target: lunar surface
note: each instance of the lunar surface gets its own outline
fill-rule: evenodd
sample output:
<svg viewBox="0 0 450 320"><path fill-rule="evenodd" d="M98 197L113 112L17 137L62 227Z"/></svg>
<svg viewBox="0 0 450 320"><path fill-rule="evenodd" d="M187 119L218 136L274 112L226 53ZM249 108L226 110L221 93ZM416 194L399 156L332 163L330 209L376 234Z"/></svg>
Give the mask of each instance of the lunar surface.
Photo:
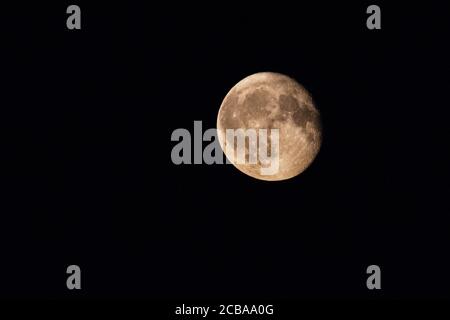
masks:
<svg viewBox="0 0 450 320"><path fill-rule="evenodd" d="M322 139L320 115L314 104L311 95L300 84L290 77L278 73L264 72L251 75L238 82L228 93L221 104L217 120L217 130L220 145L229 161L239 170L252 177L263 180L273 181L289 179L300 174L312 163L320 148ZM262 129L267 129L268 135L266 146L270 146L271 129L278 129L279 136L278 143L278 154L274 155L269 151L270 155L278 157L279 165L277 172L269 175L261 173L261 169L268 164L259 160L253 163L236 161L236 144L235 139L230 140L226 133L227 129L254 129L258 131ZM250 148L250 141L246 140L245 149L246 159L250 159L251 154L256 152L254 148ZM231 144L235 148L227 151L226 144ZM261 147L265 144L260 141L257 141Z"/></svg>

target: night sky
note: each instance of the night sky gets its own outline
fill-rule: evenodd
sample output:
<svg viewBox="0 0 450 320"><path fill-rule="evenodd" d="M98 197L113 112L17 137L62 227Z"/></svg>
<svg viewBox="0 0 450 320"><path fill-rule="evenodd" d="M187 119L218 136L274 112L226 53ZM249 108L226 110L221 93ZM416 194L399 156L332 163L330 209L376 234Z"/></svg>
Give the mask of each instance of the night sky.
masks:
<svg viewBox="0 0 450 320"><path fill-rule="evenodd" d="M366 29L367 3L356 4L304 2L250 6L227 3L206 5L168 5L120 3L97 4L79 1L82 12L82 30L68 31L65 10L69 4L5 6L1 20L2 76L0 118L0 199L1 297L70 299L74 297L91 298L197 299L331 299L450 298L449 137L449 8L441 3L399 5L379 3L382 14L382 30ZM202 121L204 129L215 128L217 113L225 95L242 78L260 71L280 72L294 78L310 92L322 117L323 143L317 158L305 172L289 181L267 182L247 177L231 165L173 165L170 155L173 147L170 134L179 127L193 132L194 120ZM66 290L66 268L75 263L82 269L82 291ZM366 268L373 263L381 267L382 290L372 292L366 288Z"/></svg>

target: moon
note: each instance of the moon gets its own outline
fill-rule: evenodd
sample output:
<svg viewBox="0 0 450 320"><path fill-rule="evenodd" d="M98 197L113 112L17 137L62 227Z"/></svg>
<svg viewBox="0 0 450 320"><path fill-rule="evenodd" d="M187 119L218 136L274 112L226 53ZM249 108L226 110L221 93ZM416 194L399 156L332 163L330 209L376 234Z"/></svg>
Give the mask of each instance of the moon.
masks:
<svg viewBox="0 0 450 320"><path fill-rule="evenodd" d="M250 75L239 82L228 92L222 103L217 116L217 132L220 145L228 160L240 171L254 178L269 181L276 181L290 179L302 173L312 163L319 151L322 141L322 129L320 115L309 92L295 80L285 75L271 72L262 72ZM269 175L261 173L261 169L265 166L259 159L251 164L247 161L243 163L236 160L236 146L233 141L234 149L226 148L226 143L230 143L226 134L227 129L254 129L258 131L266 128L268 137L272 129L278 129L279 136L278 143L278 169L276 173ZM249 148L250 141L245 144L246 159L249 159L251 153L255 153L255 149ZM261 147L261 138L257 144ZM270 145L270 140L266 145Z"/></svg>

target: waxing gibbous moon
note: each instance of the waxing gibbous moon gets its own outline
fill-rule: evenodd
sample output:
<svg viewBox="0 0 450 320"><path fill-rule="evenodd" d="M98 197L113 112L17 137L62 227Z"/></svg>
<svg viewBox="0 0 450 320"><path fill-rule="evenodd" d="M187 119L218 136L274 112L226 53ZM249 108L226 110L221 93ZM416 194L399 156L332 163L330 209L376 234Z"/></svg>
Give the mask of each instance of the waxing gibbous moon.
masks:
<svg viewBox="0 0 450 320"><path fill-rule="evenodd" d="M238 82L226 95L219 110L217 120L217 130L220 145L229 161L238 169L249 176L263 180L273 181L289 179L302 173L313 161L320 149L322 138L320 115L314 104L311 96L306 89L293 79L285 75L269 72L264 72L251 75ZM236 161L235 153L227 151L226 145L227 141L226 129L253 129L258 130L266 128L269 136L271 129L278 129L279 137L278 141L279 147L278 157L279 165L277 172L270 175L261 174L261 169L264 165L259 161L252 163L244 163ZM247 159L254 150L249 148L247 142L245 149Z"/></svg>

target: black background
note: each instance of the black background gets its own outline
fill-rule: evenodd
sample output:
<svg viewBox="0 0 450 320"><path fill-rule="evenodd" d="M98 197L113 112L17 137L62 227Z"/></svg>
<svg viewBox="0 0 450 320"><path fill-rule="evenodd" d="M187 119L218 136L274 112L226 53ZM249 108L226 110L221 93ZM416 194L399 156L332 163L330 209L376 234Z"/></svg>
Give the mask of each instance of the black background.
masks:
<svg viewBox="0 0 450 320"><path fill-rule="evenodd" d="M0 296L11 298L101 298L198 299L421 298L446 298L450 297L449 254L449 188L448 63L449 8L441 4L380 4L382 11L382 30L367 30L367 3L352 4L298 1L289 3L243 5L225 2L206 5L115 3L78 2L82 11L82 31L70 31L66 29L67 3L3 6L1 22L1 135ZM183 127L193 132L193 120L202 120L204 129L214 127L218 110L227 91L246 75L263 71L281 72L295 78L310 91L322 115L324 138L320 153L309 169L295 179L270 183L249 178L230 165L173 165L170 159L172 130ZM72 263L82 267L82 290L75 292L66 289L66 267ZM366 268L375 263L382 269L382 291L366 290Z"/></svg>

